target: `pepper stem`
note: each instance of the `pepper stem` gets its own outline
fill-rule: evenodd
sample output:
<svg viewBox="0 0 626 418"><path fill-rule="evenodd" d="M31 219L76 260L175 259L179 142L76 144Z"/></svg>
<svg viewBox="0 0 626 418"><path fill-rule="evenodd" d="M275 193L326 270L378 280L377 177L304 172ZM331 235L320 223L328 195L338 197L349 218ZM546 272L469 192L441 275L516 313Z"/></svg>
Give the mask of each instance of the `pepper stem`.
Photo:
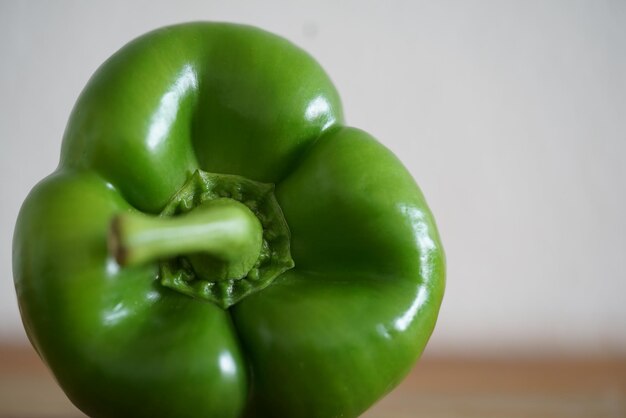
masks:
<svg viewBox="0 0 626 418"><path fill-rule="evenodd" d="M111 223L108 243L109 251L121 266L137 265L152 261L179 256L191 256L193 264L206 264L196 266L200 272L208 267L215 273L209 280L214 281L244 277L254 266L260 254L263 241L263 229L259 220L247 206L235 200L227 198L218 198L204 203L187 213L173 217L165 217L151 216L136 212L117 215Z"/></svg>

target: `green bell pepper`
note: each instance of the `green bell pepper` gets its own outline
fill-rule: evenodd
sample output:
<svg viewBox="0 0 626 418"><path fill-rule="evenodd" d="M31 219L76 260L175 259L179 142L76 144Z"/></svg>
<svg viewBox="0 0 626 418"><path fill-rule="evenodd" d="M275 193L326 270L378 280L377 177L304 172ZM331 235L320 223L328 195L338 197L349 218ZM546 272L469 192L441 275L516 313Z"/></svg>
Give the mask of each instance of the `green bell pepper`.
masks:
<svg viewBox="0 0 626 418"><path fill-rule="evenodd" d="M444 290L444 256L433 219L417 185L397 158L367 133L344 125L338 94L325 72L309 55L282 38L248 26L218 23L194 23L162 28L134 40L111 57L96 72L77 101L65 131L59 168L33 189L22 206L14 234L13 272L23 323L32 344L72 402L90 417L356 417L397 385L409 371L424 348L435 325Z"/></svg>

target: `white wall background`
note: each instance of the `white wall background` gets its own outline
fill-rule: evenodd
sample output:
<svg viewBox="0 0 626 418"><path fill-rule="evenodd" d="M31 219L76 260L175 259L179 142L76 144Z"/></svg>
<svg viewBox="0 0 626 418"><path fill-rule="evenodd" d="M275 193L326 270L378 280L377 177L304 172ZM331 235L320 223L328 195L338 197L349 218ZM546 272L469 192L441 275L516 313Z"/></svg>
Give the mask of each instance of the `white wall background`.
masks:
<svg viewBox="0 0 626 418"><path fill-rule="evenodd" d="M403 160L422 187L437 218L448 257L448 287L438 326L429 353L487 354L533 353L625 355L626 343L626 1L377 1L295 1L265 1L253 2L236 1L48 2L0 2L0 338L25 343L14 294L11 267L11 237L19 206L32 186L56 167L62 133L73 103L94 69L128 40L159 26L191 20L223 20L253 24L285 36L314 55L328 71L342 95L348 122L373 133Z"/></svg>

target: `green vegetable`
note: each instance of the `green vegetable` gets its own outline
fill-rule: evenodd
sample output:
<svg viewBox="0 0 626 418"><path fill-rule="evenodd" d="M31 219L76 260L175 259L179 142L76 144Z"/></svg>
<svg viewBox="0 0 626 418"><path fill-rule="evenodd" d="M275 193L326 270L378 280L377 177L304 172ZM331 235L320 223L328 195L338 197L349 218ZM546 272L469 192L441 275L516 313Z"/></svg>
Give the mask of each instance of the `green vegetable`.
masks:
<svg viewBox="0 0 626 418"><path fill-rule="evenodd" d="M21 209L14 236L13 272L23 323L33 345L74 404L91 417L356 417L403 380L422 351L435 324L444 289L444 256L433 219L414 180L394 155L365 132L345 126L337 92L320 66L307 54L283 39L255 28L229 24L195 23L162 28L136 39L112 56L93 76L77 102L65 131L59 168L32 190Z"/></svg>

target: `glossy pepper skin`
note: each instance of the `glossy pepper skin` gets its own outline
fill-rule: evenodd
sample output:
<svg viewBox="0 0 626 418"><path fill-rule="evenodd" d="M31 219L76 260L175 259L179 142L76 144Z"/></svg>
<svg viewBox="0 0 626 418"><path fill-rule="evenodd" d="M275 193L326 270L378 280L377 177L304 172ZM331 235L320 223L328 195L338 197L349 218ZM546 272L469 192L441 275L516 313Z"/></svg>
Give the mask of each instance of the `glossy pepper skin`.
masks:
<svg viewBox="0 0 626 418"><path fill-rule="evenodd" d="M73 403L90 417L324 417L357 417L400 382L418 358L434 328L444 290L444 255L433 218L417 185L396 157L367 133L344 125L339 95L326 74L310 56L282 38L251 27L218 23L192 23L158 29L129 43L100 67L80 96L67 125L58 169L34 188L21 208L14 235L13 272L23 323L33 345ZM226 308L161 286L158 259L130 266L117 264L106 244L112 221L118 214L158 214L197 171L228 174L275 185L275 195L291 234L290 249L295 266L279 275L273 282Z"/></svg>

